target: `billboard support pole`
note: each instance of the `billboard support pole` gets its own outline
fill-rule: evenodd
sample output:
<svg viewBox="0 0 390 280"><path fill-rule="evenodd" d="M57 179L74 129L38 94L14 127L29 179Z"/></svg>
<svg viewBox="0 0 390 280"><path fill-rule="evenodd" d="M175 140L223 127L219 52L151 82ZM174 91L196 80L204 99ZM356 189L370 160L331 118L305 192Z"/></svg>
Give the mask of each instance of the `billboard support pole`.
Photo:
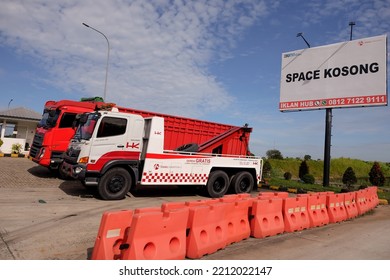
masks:
<svg viewBox="0 0 390 280"><path fill-rule="evenodd" d="M332 115L332 108L327 108L326 111L325 132L325 136L324 155L324 159L323 180L323 185L324 187L329 186L330 169L331 153L331 143ZM352 40L352 35L353 27L355 24L355 22L349 22L350 28L350 40Z"/></svg>
<svg viewBox="0 0 390 280"><path fill-rule="evenodd" d="M325 136L324 153L324 157L323 178L323 186L329 186L330 168L330 159L331 139L332 117L332 111L331 107L326 109L325 131ZM302 37L302 38L310 49L310 45L307 40L303 37L303 33L299 33L298 32L297 37Z"/></svg>
<svg viewBox="0 0 390 280"><path fill-rule="evenodd" d="M327 107L326 111L325 130L325 136L324 155L324 159L323 180L323 186L329 186L330 167L330 163L331 155L330 157L331 143L331 139L332 119L332 109Z"/></svg>

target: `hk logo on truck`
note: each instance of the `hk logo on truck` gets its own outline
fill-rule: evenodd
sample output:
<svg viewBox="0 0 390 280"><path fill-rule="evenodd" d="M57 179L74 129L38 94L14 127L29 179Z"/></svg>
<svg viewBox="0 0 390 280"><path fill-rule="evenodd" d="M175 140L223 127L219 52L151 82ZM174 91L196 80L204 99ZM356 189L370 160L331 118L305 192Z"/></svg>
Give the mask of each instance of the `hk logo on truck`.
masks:
<svg viewBox="0 0 390 280"><path fill-rule="evenodd" d="M130 145L128 141L126 144L126 148L137 149L139 149L139 144L141 143L136 143L132 142Z"/></svg>

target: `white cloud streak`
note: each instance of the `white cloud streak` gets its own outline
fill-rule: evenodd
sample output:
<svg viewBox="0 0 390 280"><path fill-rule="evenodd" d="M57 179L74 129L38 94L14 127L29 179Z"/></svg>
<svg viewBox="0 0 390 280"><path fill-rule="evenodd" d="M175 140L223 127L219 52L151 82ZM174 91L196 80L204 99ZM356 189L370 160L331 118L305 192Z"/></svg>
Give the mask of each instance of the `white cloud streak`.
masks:
<svg viewBox="0 0 390 280"><path fill-rule="evenodd" d="M176 0L142 1L136 0L96 1L88 0L82 1L4 0L0 12L0 43L16 48L18 52L33 57L36 63L46 70L48 76L35 78L69 92L69 99L74 99L81 95L97 96L102 95L104 85L107 44L104 38L99 34L81 25L84 22L104 33L110 41L110 57L108 81L107 100L126 106L196 116L202 115L206 112L222 110L234 101L234 97L228 93L218 79L209 73L207 66L211 61L221 59L228 54L240 38L242 32L268 13L266 1L231 0L227 1L182 1Z"/></svg>
<svg viewBox="0 0 390 280"><path fill-rule="evenodd" d="M60 1L28 0L3 0L0 9L0 45L10 48L46 72L33 73L27 69L19 70L40 89L47 85L66 93L58 98L78 99L82 96L103 96L107 44L101 35L83 26L84 22L103 32L109 39L111 47L108 81L108 101L135 108L202 118L212 116L223 123L247 122L255 128L251 138L251 149L258 155L265 155L266 150L276 147L286 156L302 156L309 153L314 158L323 158L325 111L315 112L283 114L278 111L279 70L280 54L296 44L300 49L304 43L295 38L295 32L309 32L307 38L312 46L324 45L349 39L348 21L356 21L352 38L361 38L390 33L390 0L313 0L309 1L235 0L196 1L168 0L110 0L66 0ZM390 154L385 140L390 137L388 107L371 109L334 110L332 148L332 157L347 156L390 161ZM252 28L251 36L260 36L262 41L248 40L250 46L241 49L245 55L255 48L257 53L245 60L255 64L248 76L258 73L255 87L248 89L245 84L235 85L239 78L223 83L224 76L217 77L210 70L211 65L234 67L232 62L238 57L233 48L240 48L245 32ZM247 64L241 63L236 72L230 71L228 75L247 72ZM8 66L0 63L0 76L7 77ZM42 97L42 104L47 98Z"/></svg>
<svg viewBox="0 0 390 280"><path fill-rule="evenodd" d="M370 0L366 1L354 0L327 0L323 1L308 1L306 5L307 9L301 9L305 11L302 16L304 24L307 26L314 25L324 25L326 26L329 21L337 21L345 27L338 30L329 30L330 34L333 38L328 38L333 42L338 42L348 40L350 33L348 27L349 22L355 22L356 26L353 30L353 38L361 38L385 34L389 32L390 1L386 0Z"/></svg>

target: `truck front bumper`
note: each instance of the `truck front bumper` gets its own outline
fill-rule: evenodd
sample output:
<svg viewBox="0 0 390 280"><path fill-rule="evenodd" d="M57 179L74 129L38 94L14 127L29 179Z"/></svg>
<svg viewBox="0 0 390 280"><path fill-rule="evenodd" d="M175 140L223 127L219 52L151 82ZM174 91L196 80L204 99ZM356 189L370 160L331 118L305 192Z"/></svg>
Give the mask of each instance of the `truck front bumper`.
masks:
<svg viewBox="0 0 390 280"><path fill-rule="evenodd" d="M65 161L64 161L61 166L62 172L68 176L72 178L77 179L82 181L85 179L86 169L85 165L83 164L71 164Z"/></svg>

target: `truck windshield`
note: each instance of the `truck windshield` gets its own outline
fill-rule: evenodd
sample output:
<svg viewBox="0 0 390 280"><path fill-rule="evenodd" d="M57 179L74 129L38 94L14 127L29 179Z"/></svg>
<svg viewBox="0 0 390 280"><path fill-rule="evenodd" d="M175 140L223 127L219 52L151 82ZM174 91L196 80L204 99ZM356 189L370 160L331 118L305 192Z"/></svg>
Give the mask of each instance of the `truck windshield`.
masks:
<svg viewBox="0 0 390 280"><path fill-rule="evenodd" d="M100 115L101 114L87 114L89 115L84 115L86 116L85 120L81 121L80 121L79 125L75 134L75 139L82 140L88 140L90 139L92 135L98 119L99 119Z"/></svg>
<svg viewBox="0 0 390 280"><path fill-rule="evenodd" d="M55 126L61 111L57 110L51 110L45 109L43 113L42 118L38 124L38 127L51 128Z"/></svg>

